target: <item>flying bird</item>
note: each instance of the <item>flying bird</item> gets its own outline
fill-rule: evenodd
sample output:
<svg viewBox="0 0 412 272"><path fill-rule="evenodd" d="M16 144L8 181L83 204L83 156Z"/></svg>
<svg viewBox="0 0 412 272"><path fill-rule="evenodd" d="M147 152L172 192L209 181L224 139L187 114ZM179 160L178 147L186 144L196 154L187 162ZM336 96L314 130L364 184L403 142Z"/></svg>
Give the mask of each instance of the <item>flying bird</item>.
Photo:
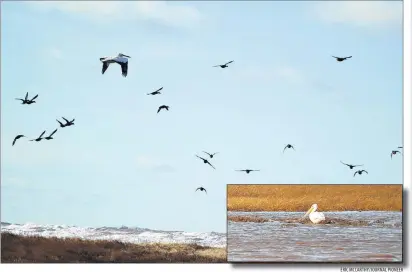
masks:
<svg viewBox="0 0 412 272"><path fill-rule="evenodd" d="M161 92L160 92L163 88L162 86L161 88L153 92L149 93L146 94L149 95L154 95L161 94Z"/></svg>
<svg viewBox="0 0 412 272"><path fill-rule="evenodd" d="M403 154L401 152L397 150L393 150L391 153L391 158L392 160L392 156L397 154L398 153Z"/></svg>
<svg viewBox="0 0 412 272"><path fill-rule="evenodd" d="M403 149L403 147L401 146L399 146L398 149Z"/></svg>
<svg viewBox="0 0 412 272"><path fill-rule="evenodd" d="M362 175L363 171L364 172L367 174L369 173L365 170L359 170L354 173L354 178L356 174Z"/></svg>
<svg viewBox="0 0 412 272"><path fill-rule="evenodd" d="M230 61L222 65L216 65L212 67L217 67L226 68L229 66L227 65L231 63L235 61Z"/></svg>
<svg viewBox="0 0 412 272"><path fill-rule="evenodd" d="M206 195L207 194L207 190L206 189L202 187L198 187L195 191L196 193L197 190L204 191L205 191Z"/></svg>
<svg viewBox="0 0 412 272"><path fill-rule="evenodd" d="M56 120L60 125L61 128L63 128L67 126L61 122L60 121L56 119Z"/></svg>
<svg viewBox="0 0 412 272"><path fill-rule="evenodd" d="M43 138L41 137L45 134L46 130L42 132L42 133L38 138L30 140L30 141L34 141L38 142L42 140Z"/></svg>
<svg viewBox="0 0 412 272"><path fill-rule="evenodd" d="M20 100L23 102L20 104L29 104L36 103L36 101L34 101L38 96L38 94L33 97L32 99L28 99L28 92L26 92L26 95L24 99L20 98L16 98L16 100Z"/></svg>
<svg viewBox="0 0 412 272"><path fill-rule="evenodd" d="M248 174L253 171L261 171L259 170L253 170L249 169L246 169L242 170L234 170L237 171L243 171L247 173L245 174Z"/></svg>
<svg viewBox="0 0 412 272"><path fill-rule="evenodd" d="M103 64L102 69L102 73L103 75L108 68L111 63L116 63L120 65L121 66L122 74L123 77L126 77L128 72L128 58L132 58L129 56L125 55L121 53L114 57L101 57L100 60Z"/></svg>
<svg viewBox="0 0 412 272"><path fill-rule="evenodd" d="M195 156L199 158L202 160L203 160L204 163L206 164L206 163L210 165L211 167L215 169L215 168L208 160L201 157L197 155Z"/></svg>
<svg viewBox="0 0 412 272"><path fill-rule="evenodd" d="M201 151L209 155L210 158L213 158L214 156L215 155L219 153L220 152L216 152L212 154L211 154L205 151Z"/></svg>
<svg viewBox="0 0 412 272"><path fill-rule="evenodd" d="M158 113L163 109L167 109L165 110L169 111L169 106L163 105L159 107L157 113Z"/></svg>
<svg viewBox="0 0 412 272"><path fill-rule="evenodd" d="M285 152L286 148L291 148L295 150L293 146L291 144L287 144L284 149L283 152Z"/></svg>
<svg viewBox="0 0 412 272"><path fill-rule="evenodd" d="M56 133L58 129L55 129L50 135L44 138L44 139L49 140L53 139L53 137L52 136Z"/></svg>
<svg viewBox="0 0 412 272"><path fill-rule="evenodd" d="M352 56L345 57L341 57L331 56L335 58L337 58L335 59L339 62L341 62L347 59L352 58Z"/></svg>
<svg viewBox="0 0 412 272"><path fill-rule="evenodd" d="M66 122L67 123L63 125L66 126L70 126L74 125L74 123L75 119L74 119L70 121L63 117L61 118L64 119Z"/></svg>
<svg viewBox="0 0 412 272"><path fill-rule="evenodd" d="M347 164L341 161L340 162L345 165L346 165L351 169L355 168L353 167L364 166L362 165L355 165Z"/></svg>
<svg viewBox="0 0 412 272"><path fill-rule="evenodd" d="M17 135L14 139L12 145L13 146L14 146L16 141L21 138L26 136L22 135Z"/></svg>

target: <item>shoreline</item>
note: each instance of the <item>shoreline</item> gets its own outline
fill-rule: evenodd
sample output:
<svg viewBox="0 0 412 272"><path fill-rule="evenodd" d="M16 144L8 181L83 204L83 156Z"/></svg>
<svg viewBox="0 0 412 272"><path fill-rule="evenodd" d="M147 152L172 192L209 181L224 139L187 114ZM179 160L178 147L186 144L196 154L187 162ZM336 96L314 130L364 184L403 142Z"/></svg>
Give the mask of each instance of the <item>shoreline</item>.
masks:
<svg viewBox="0 0 412 272"><path fill-rule="evenodd" d="M226 247L213 247L201 246L196 244L172 243L145 243L139 244L129 243L125 243L114 240L89 240L77 238L67 238L45 237L31 235L27 236L13 234L9 232L1 232L1 262L4 263L227 263L226 252Z"/></svg>

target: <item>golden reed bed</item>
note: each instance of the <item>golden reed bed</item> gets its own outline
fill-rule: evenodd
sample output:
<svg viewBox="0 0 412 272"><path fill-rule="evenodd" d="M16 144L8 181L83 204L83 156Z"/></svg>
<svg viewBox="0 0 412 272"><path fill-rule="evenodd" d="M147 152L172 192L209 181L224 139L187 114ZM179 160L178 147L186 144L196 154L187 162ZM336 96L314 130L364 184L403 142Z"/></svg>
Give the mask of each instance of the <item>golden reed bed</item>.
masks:
<svg viewBox="0 0 412 272"><path fill-rule="evenodd" d="M226 262L226 248L218 248L204 247L193 244L137 244L125 243L114 241L95 241L67 238L69 239L49 238L34 236L29 237L16 235L8 233L1 233L1 262L4 263L222 263Z"/></svg>
<svg viewBox="0 0 412 272"><path fill-rule="evenodd" d="M320 211L365 211L369 210L378 211L402 211L402 185L228 185L227 190L227 207L228 211L307 211L313 203L317 203Z"/></svg>

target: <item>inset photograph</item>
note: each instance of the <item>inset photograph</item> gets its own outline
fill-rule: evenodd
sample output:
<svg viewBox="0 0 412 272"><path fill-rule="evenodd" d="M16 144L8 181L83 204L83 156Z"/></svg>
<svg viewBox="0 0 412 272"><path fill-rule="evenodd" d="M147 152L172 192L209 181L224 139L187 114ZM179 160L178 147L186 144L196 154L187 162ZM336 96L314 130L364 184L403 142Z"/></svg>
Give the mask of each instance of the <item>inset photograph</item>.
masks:
<svg viewBox="0 0 412 272"><path fill-rule="evenodd" d="M313 262L336 263L364 262L399 263L403 262L402 247L403 249L402 222L403 198L403 185L250 185L242 185L228 184L227 189L227 243L228 263L253 263L278 262L282 263L301 262L309 263Z"/></svg>

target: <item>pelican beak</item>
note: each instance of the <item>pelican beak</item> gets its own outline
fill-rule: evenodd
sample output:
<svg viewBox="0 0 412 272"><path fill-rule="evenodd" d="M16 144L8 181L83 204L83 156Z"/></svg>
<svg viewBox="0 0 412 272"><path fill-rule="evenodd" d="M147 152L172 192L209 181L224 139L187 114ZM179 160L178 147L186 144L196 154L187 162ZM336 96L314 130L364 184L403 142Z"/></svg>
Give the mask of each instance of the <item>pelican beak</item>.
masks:
<svg viewBox="0 0 412 272"><path fill-rule="evenodd" d="M313 208L312 206L306 213L303 217L304 218L309 214L312 212Z"/></svg>

